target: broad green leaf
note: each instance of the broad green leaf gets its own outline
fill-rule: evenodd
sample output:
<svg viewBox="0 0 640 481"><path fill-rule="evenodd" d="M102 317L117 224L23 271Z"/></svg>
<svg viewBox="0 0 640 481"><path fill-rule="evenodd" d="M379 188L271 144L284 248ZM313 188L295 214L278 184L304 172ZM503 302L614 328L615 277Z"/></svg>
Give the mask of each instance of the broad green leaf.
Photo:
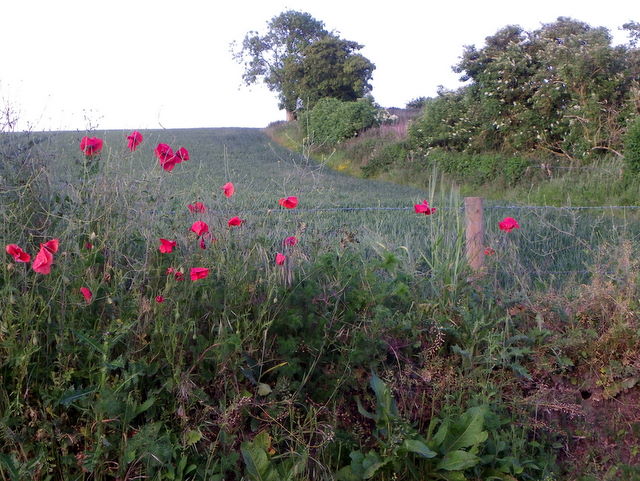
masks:
<svg viewBox="0 0 640 481"><path fill-rule="evenodd" d="M449 471L451 472L438 473L438 475L447 481L467 481L466 477L462 471ZM482 481L486 481L488 480L484 480Z"/></svg>
<svg viewBox="0 0 640 481"><path fill-rule="evenodd" d="M373 372L370 382L370 385L376 396L376 402L377 404L376 409L379 418L386 419L393 419L398 417L398 412L397 407L390 390L386 384Z"/></svg>
<svg viewBox="0 0 640 481"><path fill-rule="evenodd" d="M255 436L252 442L255 446L262 448L266 452L268 452L271 446L271 437L267 431L262 431Z"/></svg>
<svg viewBox="0 0 640 481"><path fill-rule="evenodd" d="M370 479L375 475L376 471L391 461L392 458L388 458L384 460L380 457L378 453L374 451L369 451L362 461L363 473L363 479Z"/></svg>
<svg viewBox="0 0 640 481"><path fill-rule="evenodd" d="M423 441L417 440L408 439L404 441L402 447L409 452L415 453L425 458L431 458L436 457L437 453L428 448L428 447Z"/></svg>
<svg viewBox="0 0 640 481"><path fill-rule="evenodd" d="M486 411L486 407L480 406L471 408L464 413L455 423L450 431L449 435L443 445L445 452L460 450L459 449L476 445L486 441L488 433L482 430Z"/></svg>
<svg viewBox="0 0 640 481"><path fill-rule="evenodd" d="M462 471L474 466L479 462L479 458L475 455L465 451L458 450L454 451L448 452L436 466L436 470L455 471Z"/></svg>
<svg viewBox="0 0 640 481"><path fill-rule="evenodd" d="M376 416L369 412L365 410L358 396L355 396L355 398L357 405L358 412L363 416L367 418L372 420L377 421L377 416Z"/></svg>
<svg viewBox="0 0 640 481"><path fill-rule="evenodd" d="M433 438L433 446L441 446L444 442L449 431L449 427L450 421L449 419L444 419L441 424Z"/></svg>
<svg viewBox="0 0 640 481"><path fill-rule="evenodd" d="M197 430L191 430L189 431L188 431L185 437L185 442L187 446L191 446L195 444L201 440L202 438L202 434ZM184 458L185 462L186 464L186 458Z"/></svg>
<svg viewBox="0 0 640 481"><path fill-rule="evenodd" d="M136 416L141 413L149 409L155 402L155 398L153 397L149 397L146 401L136 408L135 413Z"/></svg>
<svg viewBox="0 0 640 481"><path fill-rule="evenodd" d="M266 452L260 447L252 442L246 442L241 444L241 452L246 468L248 477L252 480L257 481L266 481L270 480L271 469L270 463Z"/></svg>
<svg viewBox="0 0 640 481"><path fill-rule="evenodd" d="M345 466L336 473L336 481L361 481L362 478L356 475L352 470L351 466Z"/></svg>
<svg viewBox="0 0 640 481"><path fill-rule="evenodd" d="M264 383L259 383L257 392L259 396L265 396L269 395L272 391L271 387L268 384Z"/></svg>
<svg viewBox="0 0 640 481"><path fill-rule="evenodd" d="M98 345L98 341L93 340L86 336L82 333L71 328L71 332L81 341L88 345L92 348L97 352L101 354L106 354L103 349L103 348Z"/></svg>

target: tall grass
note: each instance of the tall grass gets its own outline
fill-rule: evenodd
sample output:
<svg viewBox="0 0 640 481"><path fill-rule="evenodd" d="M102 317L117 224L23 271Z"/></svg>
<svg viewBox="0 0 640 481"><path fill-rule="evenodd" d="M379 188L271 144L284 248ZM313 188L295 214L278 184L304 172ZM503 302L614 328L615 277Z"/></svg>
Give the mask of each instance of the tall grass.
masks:
<svg viewBox="0 0 640 481"><path fill-rule="evenodd" d="M505 426L514 415L527 416L527 408L517 407L519 380L526 376L527 346L536 339L521 329L495 298L530 293L550 279L548 269L588 269L596 248L635 238L635 218L568 211L518 213L521 229L505 235L495 225L505 210L489 209L487 242L497 250L486 280L471 283L464 256L461 196L436 178L424 190L351 178L272 144L261 132L245 129L145 131L145 144L133 154L124 149L125 132L95 132L107 146L99 158L88 159L79 154L80 133L36 134L32 138L3 137L0 244L16 243L34 255L40 243L58 237L61 246L50 275L42 275L5 257L0 283L0 479L258 479L248 452L265 461L264 471L295 479L331 479L354 458L349 453L376 451L375 431L357 406L356 395L366 407L375 402L367 386L374 371L388 382L401 407L394 432L406 437L414 425L425 437L431 422L453 422L471 405L488 406L493 414L486 419L491 441L481 445L483 459L465 473L473 479L486 479L508 450L515 450L504 474L526 473L527 480L551 471L543 461L552 449L548 445L528 446L532 433L526 422L510 434ZM168 173L159 168L151 152L158 141L189 148L192 158ZM197 219L208 223L216 240L208 239L204 250L188 227ZM430 479L434 466L420 463L415 473L398 468L400 479ZM425 198L438 210L430 216L416 214L411 207ZM296 194L301 201L295 210L280 209L278 198ZM177 241L175 252L163 254L158 251L160 237ZM207 279L189 280L191 267L209 267ZM228 199L222 195L221 185L233 180L237 194ZM190 214L187 204L204 201L206 213ZM226 221L235 214L246 221L240 228L229 228ZM296 247L283 246L283 238L294 235L300 239ZM87 303L79 287L90 287L94 297ZM286 253L285 265L275 265L275 252ZM395 474L381 469L377 479L391 479ZM509 392L513 402L500 399Z"/></svg>

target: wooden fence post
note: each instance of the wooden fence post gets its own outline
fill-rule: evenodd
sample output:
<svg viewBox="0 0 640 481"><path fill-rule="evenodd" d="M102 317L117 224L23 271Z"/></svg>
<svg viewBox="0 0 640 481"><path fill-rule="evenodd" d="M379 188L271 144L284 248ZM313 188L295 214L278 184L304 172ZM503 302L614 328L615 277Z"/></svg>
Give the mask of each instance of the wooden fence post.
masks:
<svg viewBox="0 0 640 481"><path fill-rule="evenodd" d="M484 262L484 233L483 210L483 199L480 197L466 197L464 200L466 227L466 255L468 263L474 272L479 274L482 273Z"/></svg>

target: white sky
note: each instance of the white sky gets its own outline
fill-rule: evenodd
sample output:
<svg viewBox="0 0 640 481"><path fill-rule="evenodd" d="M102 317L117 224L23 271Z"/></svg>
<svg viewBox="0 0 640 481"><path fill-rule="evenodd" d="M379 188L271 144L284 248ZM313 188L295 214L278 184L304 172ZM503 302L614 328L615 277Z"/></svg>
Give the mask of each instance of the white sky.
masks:
<svg viewBox="0 0 640 481"><path fill-rule="evenodd" d="M630 20L640 21L640 4L635 0L613 0L594 2L586 0L413 1L337 0L171 0L0 0L0 106L10 103L19 111L20 129L49 130L89 128L112 129L244 126L261 128L272 121L284 119L284 112L278 110L276 95L262 86L246 87L241 82L242 68L231 59L230 42L241 41L249 29L265 33L267 20L288 9L306 11L345 38L366 45L361 52L376 65L372 83L375 100L384 107L402 106L415 97L435 95L438 84L453 89L459 84L451 69L467 44L483 45L485 38L507 24L518 24L530 31L563 15L610 29L616 43L626 42L626 36L617 29Z"/></svg>

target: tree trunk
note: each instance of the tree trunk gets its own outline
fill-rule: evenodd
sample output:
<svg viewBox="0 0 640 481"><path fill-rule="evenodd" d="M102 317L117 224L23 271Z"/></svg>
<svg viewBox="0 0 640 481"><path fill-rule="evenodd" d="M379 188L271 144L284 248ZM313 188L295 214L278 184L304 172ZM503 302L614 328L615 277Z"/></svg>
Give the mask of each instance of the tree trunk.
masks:
<svg viewBox="0 0 640 481"><path fill-rule="evenodd" d="M292 111L286 110L286 121L289 122L297 120L297 116L295 111Z"/></svg>

